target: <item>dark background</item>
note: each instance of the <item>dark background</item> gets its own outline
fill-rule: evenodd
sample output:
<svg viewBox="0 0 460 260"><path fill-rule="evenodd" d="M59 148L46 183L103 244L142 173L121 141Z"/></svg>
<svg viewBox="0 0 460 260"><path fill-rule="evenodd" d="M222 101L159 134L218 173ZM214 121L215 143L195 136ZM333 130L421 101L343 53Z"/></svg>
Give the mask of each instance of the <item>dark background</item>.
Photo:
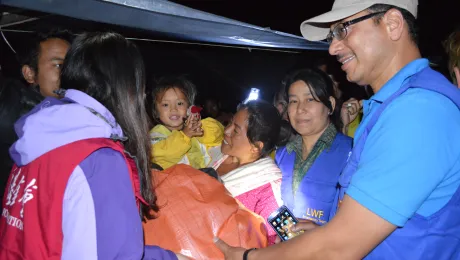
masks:
<svg viewBox="0 0 460 260"><path fill-rule="evenodd" d="M197 86L201 98L213 96L223 101L228 110L234 109L236 104L243 99L251 87L260 87L264 99L271 100L285 74L293 69L309 65L319 57L329 57L326 51L298 51L288 52L268 51L240 48L217 47L171 43L150 42L135 40L144 55L150 87L154 79L164 75L175 74L187 74ZM274 30L300 35L300 23L309 18L324 13L331 9L333 1L285 1L272 3L265 1L235 1L211 0L189 1L172 1L193 8L263 27L269 27ZM460 0L443 1L421 0L419 4L418 24L420 28L420 46L423 56L428 58L435 64L435 68L446 74L447 60L441 43L460 23ZM44 17L38 21L15 26L7 29L30 31L42 31L57 26L71 30L76 33L88 30L93 31L103 31L108 30L120 32L127 37L170 40L159 34L128 28L79 20L60 16L51 15ZM14 54L1 38L0 41L0 65L5 76L19 77L19 70ZM20 50L22 45L30 39L30 33L5 31L5 35L15 49ZM347 96L363 97L364 93L361 88L350 84L341 84ZM338 70L339 80L344 81L344 74ZM331 67L337 67L338 63L330 59ZM42 13L30 12L31 15L47 15ZM29 11L23 11L26 15Z"/></svg>

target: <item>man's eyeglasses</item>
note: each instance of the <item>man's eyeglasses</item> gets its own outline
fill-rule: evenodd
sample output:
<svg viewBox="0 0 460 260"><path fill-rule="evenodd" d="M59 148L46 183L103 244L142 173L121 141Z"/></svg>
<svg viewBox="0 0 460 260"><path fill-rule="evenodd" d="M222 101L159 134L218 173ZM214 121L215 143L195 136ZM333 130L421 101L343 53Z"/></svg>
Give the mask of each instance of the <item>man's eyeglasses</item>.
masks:
<svg viewBox="0 0 460 260"><path fill-rule="evenodd" d="M342 23L337 24L329 33L326 38L328 43L330 44L333 40L334 38L338 40L339 41L344 39L347 35L348 31L347 29L349 26L368 19L378 15L386 13L387 12L375 12L377 13L372 13L352 20Z"/></svg>

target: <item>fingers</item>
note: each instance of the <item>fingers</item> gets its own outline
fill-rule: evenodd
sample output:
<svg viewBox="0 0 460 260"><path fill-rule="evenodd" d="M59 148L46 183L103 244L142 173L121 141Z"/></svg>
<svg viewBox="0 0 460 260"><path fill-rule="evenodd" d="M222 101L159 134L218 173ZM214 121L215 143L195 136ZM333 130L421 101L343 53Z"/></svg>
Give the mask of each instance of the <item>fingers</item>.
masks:
<svg viewBox="0 0 460 260"><path fill-rule="evenodd" d="M187 260L192 259L188 257L181 254L176 254L177 259L180 260Z"/></svg>
<svg viewBox="0 0 460 260"><path fill-rule="evenodd" d="M275 244L277 244L281 242L281 240L279 236L277 236L275 240Z"/></svg>
<svg viewBox="0 0 460 260"><path fill-rule="evenodd" d="M193 124L192 123L191 129L193 133L195 136L199 136L203 134L202 124L201 121L199 121L197 122Z"/></svg>
<svg viewBox="0 0 460 260"><path fill-rule="evenodd" d="M193 122L194 114L192 114L188 116L185 122L185 127L187 127L187 126L192 124Z"/></svg>
<svg viewBox="0 0 460 260"><path fill-rule="evenodd" d="M359 112L359 104L356 102L350 102L346 104L346 108L347 108L349 114L353 115Z"/></svg>
<svg viewBox="0 0 460 260"><path fill-rule="evenodd" d="M343 108L347 109L347 110L350 115L354 115L358 113L360 110L362 106L362 101L359 101L353 98L352 98L343 103L342 109Z"/></svg>
<svg viewBox="0 0 460 260"><path fill-rule="evenodd" d="M291 230L294 232L307 231L311 230L319 226L310 221L302 222L298 221L300 222L293 226Z"/></svg>
<svg viewBox="0 0 460 260"><path fill-rule="evenodd" d="M219 237L214 237L214 239L213 240L218 249L225 255L226 255L228 251L229 251L231 247L226 243L218 238Z"/></svg>
<svg viewBox="0 0 460 260"><path fill-rule="evenodd" d="M186 135L190 137L200 136L204 134L202 127L202 125L201 120L197 120L199 119L199 116L193 115L191 115L186 122L183 130Z"/></svg>

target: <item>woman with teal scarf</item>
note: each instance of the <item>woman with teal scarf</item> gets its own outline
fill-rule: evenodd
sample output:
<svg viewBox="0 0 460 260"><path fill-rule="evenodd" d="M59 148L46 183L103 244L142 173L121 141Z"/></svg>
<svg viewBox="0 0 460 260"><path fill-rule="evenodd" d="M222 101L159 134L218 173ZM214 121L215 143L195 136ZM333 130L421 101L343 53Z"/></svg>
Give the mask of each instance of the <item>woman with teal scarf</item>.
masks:
<svg viewBox="0 0 460 260"><path fill-rule="evenodd" d="M320 225L329 221L330 214L336 194L339 176L345 165L352 148L352 139L340 133L337 129L343 129L340 117L340 107L334 94L333 82L327 74L318 69L302 69L291 74L286 83L286 97L289 101L287 110L290 123L298 135L289 142L285 147L278 149L276 156L276 161L282 171L282 177L281 194L283 202L293 213L296 217L313 221Z"/></svg>

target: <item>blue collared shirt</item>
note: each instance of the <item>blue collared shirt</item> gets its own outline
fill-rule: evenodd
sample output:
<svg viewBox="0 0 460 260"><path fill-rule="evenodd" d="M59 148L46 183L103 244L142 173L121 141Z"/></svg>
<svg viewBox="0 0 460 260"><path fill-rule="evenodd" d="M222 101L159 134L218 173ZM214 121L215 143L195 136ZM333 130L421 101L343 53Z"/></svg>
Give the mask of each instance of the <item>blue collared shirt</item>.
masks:
<svg viewBox="0 0 460 260"><path fill-rule="evenodd" d="M394 225L403 226L409 218L413 217L415 213L425 217L432 215L443 207L451 198L460 184L460 111L452 101L443 95L431 91L418 88L414 88L406 91L392 102L385 110L369 134L362 152L358 168L351 181L347 194L362 205ZM369 100L363 103L364 117L355 135L355 140L358 140L369 120L381 104L406 83L409 77L429 66L427 59L418 59L408 64L394 76ZM456 87L447 84L446 87Z"/></svg>

